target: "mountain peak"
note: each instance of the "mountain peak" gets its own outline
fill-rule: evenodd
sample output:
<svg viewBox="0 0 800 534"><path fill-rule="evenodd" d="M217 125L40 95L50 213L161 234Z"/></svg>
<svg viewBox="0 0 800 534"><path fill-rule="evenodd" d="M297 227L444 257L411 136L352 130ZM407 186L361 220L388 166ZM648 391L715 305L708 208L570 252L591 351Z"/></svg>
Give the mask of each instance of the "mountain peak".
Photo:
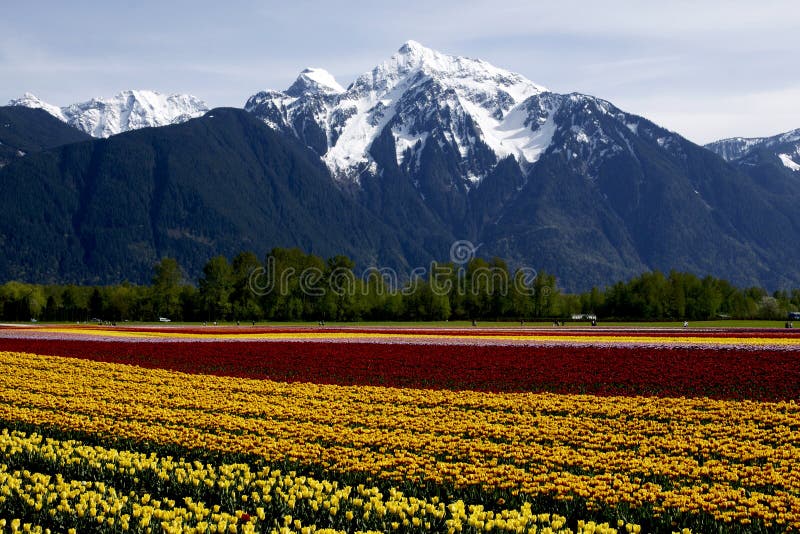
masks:
<svg viewBox="0 0 800 534"><path fill-rule="evenodd" d="M414 40L407 40L398 50L398 52L403 53L411 53L416 50L427 50L427 48L420 43Z"/></svg>
<svg viewBox="0 0 800 534"><path fill-rule="evenodd" d="M60 108L49 103L45 102L31 92L25 92L23 96L20 98L9 101L8 105L13 106L20 106L35 109L42 109L57 118L65 122L66 120Z"/></svg>
<svg viewBox="0 0 800 534"><path fill-rule="evenodd" d="M299 75L295 82L284 92L288 95L298 97L304 94L337 94L344 93L345 89L337 82L333 75L323 68L305 68Z"/></svg>
<svg viewBox="0 0 800 534"><path fill-rule="evenodd" d="M363 75L355 82L363 84L369 78L376 82L386 79L388 87L393 86L393 79L397 80L417 71L438 80L447 86L460 85L462 80L469 80L482 84L491 84L504 89L513 86L526 87L525 96L518 94L514 97L524 97L545 91L545 87L535 84L521 75L495 66L483 60L447 54L427 47L416 41L410 40L404 43L395 54L370 72Z"/></svg>
<svg viewBox="0 0 800 534"><path fill-rule="evenodd" d="M481 61L463 57L450 55L425 46L418 42L413 40L409 40L404 43L392 57L390 61L394 60L413 65L424 65L430 67L432 70L445 68L445 71L450 63L462 61Z"/></svg>
<svg viewBox="0 0 800 534"><path fill-rule="evenodd" d="M244 109L253 112L273 128L292 132L318 153L337 179L358 182L365 171L373 172L376 168L372 152L372 144L387 128L394 139L397 165L418 160L429 137L448 145L458 157L462 173L471 186L483 179L497 161L511 155L523 166L534 163L549 145L554 129L551 124L556 105L549 101L525 102L547 90L516 73L492 65L483 60L451 55L428 48L416 41L408 40L386 60L361 75L346 90L324 69L305 69L287 91L266 91L249 98Z"/></svg>
<svg viewBox="0 0 800 534"><path fill-rule="evenodd" d="M451 70L452 63L461 59L455 56L451 56L424 46L416 41L410 40L405 42L391 58L383 65L396 68L401 71L421 68L428 73L439 71L446 71Z"/></svg>
<svg viewBox="0 0 800 534"><path fill-rule="evenodd" d="M398 49L397 54L408 56L415 56L420 57L422 56L443 55L442 53L427 47L414 40L408 40Z"/></svg>
<svg viewBox="0 0 800 534"><path fill-rule="evenodd" d="M21 105L22 102L29 102L42 103L43 101L31 92L25 92L21 98L15 99L9 101L9 105Z"/></svg>

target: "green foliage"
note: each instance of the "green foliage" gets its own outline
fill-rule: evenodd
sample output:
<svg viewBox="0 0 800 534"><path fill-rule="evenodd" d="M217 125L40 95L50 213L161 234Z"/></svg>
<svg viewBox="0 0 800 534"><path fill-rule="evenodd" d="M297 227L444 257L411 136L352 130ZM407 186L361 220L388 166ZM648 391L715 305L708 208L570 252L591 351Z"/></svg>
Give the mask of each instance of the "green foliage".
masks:
<svg viewBox="0 0 800 534"><path fill-rule="evenodd" d="M16 320L26 320L30 318L38 319L41 315L47 303L47 299L43 287L29 284L25 284L18 282L10 282L0 287L0 307L5 318Z"/></svg>
<svg viewBox="0 0 800 534"><path fill-rule="evenodd" d="M225 256L215 256L203 267L203 275L199 281L200 295L204 310L210 320L224 319L229 317L232 311L230 297L234 289L234 276L233 269Z"/></svg>
<svg viewBox="0 0 800 534"><path fill-rule="evenodd" d="M723 318L744 319L784 319L788 312L800 309L800 291L776 291L771 297L764 289L755 287L738 289L727 281L708 276L701 279L689 273L670 272L668 277L657 271L643 274L626 282L619 282L602 292L596 288L580 296L581 308L584 313L595 313L605 318L644 320L706 320Z"/></svg>
<svg viewBox="0 0 800 534"><path fill-rule="evenodd" d="M568 319L574 314L595 314L603 320L670 321L728 319L784 319L789 311L800 310L800 289L770 293L759 287L739 289L724 280L673 271L667 275L651 271L602 290L596 287L580 295L561 292L555 275L540 270L534 277L522 270L512 271L503 260L475 258L460 267L452 263L434 263L423 272L415 272L406 280L398 280L376 269L358 273L352 260L340 254L327 259L295 249L274 248L262 263L253 252L238 253L230 263L225 256L215 256L204 265L197 287L186 283L181 266L173 258L164 258L154 264L151 286L124 283L110 286L36 285L13 281L0 286L0 320L88 321L96 318L110 322L133 321L157 321L160 316L182 321L392 321L505 320Z"/></svg>
<svg viewBox="0 0 800 534"><path fill-rule="evenodd" d="M182 319L182 308L180 299L181 287L183 276L177 261L172 258L164 258L155 265L155 275L152 281L152 299L154 312L160 317L165 317L178 320Z"/></svg>
<svg viewBox="0 0 800 534"><path fill-rule="evenodd" d="M230 299L232 307L232 312L234 319L255 320L263 317L263 311L258 296L250 289L250 277L254 272L262 267L258 257L251 251L239 253L232 261L233 288Z"/></svg>

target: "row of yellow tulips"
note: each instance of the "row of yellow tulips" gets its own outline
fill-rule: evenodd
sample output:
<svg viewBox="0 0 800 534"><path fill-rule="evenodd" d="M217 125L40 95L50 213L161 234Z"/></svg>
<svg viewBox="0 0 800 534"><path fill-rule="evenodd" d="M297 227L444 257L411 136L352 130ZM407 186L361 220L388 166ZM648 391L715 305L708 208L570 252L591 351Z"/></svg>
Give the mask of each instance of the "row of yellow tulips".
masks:
<svg viewBox="0 0 800 534"><path fill-rule="evenodd" d="M73 534L77 531L191 532L297 532L302 534L336 532L336 528L316 528L321 519L347 531L406 531L428 532L434 529L450 532L473 531L570 533L565 518L554 514L533 512L529 504L512 510L488 511L482 506L467 506L460 500L446 504L437 498L416 499L393 489L384 494L378 488L361 485L354 487L263 467L255 470L247 464L212 464L88 445L72 440L45 439L40 435L4 430L0 435L0 448L5 464L0 464L0 509L13 510L33 520L27 527L19 518L7 525L14 531L43 531L36 522L49 524ZM580 521L578 533L612 533L618 530L608 525ZM8 468L19 463L38 465L43 472ZM166 494L183 496L181 501L142 490L156 487ZM639 526L619 524L628 532L639 532ZM138 487L140 491L121 491L120 486ZM215 505L204 502L202 496L218 501ZM66 477L61 473L74 474L81 479Z"/></svg>

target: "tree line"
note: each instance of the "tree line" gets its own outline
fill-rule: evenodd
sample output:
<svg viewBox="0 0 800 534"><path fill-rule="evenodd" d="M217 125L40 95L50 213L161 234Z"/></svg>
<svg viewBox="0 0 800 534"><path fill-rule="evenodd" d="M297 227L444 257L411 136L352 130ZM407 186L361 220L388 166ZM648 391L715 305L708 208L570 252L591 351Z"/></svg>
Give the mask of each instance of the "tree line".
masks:
<svg viewBox="0 0 800 534"><path fill-rule="evenodd" d="M604 320L703 320L719 318L750 319L785 319L788 312L800 309L800 289L770 293L760 287L738 288L725 280L678 272L649 272L624 282L578 294L560 292L555 275L544 272L533 273L523 269L511 270L504 260L474 258L463 264L437 263L402 277L388 271L368 270L357 274L354 263L344 255L326 259L294 249L273 249L262 262L254 253L242 252L231 260L221 255L208 260L196 285L187 279L177 261L166 257L156 263L150 285L124 283L107 286L32 284L12 281L0 286L0 319L7 321L156 321L163 317L175 321L374 321L483 320L568 320L575 314L593 314Z"/></svg>

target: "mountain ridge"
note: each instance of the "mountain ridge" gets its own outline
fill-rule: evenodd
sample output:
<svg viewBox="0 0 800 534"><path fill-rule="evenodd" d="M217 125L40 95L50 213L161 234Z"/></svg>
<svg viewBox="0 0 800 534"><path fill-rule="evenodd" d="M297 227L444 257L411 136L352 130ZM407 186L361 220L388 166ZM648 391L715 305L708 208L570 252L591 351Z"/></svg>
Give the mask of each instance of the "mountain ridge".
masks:
<svg viewBox="0 0 800 534"><path fill-rule="evenodd" d="M736 137L719 140L705 145L705 147L721 156L727 161L746 166L756 166L766 164L772 155L787 169L795 172L800 171L800 128L768 137L747 138Z"/></svg>
<svg viewBox="0 0 800 534"><path fill-rule="evenodd" d="M6 106L0 108L0 168L18 158L24 157L29 154L72 143L88 140L90 136L54 117L49 113L41 109L33 109L24 107Z"/></svg>
<svg viewBox="0 0 800 534"><path fill-rule="evenodd" d="M191 95L177 94L165 95L154 91L126 90L108 98L94 98L88 101L69 105L60 108L43 101L31 93L27 93L21 98L10 101L8 105L43 109L60 120L94 137L102 138L145 127L155 127L180 123L204 114L209 108L203 101Z"/></svg>

